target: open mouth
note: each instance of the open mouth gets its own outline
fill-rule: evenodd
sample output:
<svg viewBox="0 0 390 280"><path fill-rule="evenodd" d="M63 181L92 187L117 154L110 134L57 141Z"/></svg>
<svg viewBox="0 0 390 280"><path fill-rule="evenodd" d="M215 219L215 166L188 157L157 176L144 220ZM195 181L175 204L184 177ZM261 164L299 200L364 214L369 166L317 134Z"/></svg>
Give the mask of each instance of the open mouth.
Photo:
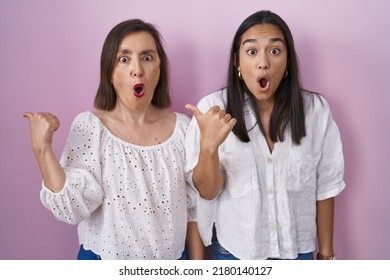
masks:
<svg viewBox="0 0 390 280"><path fill-rule="evenodd" d="M259 84L261 88L266 88L268 84L268 80L266 78L262 78L259 80Z"/></svg>
<svg viewBox="0 0 390 280"><path fill-rule="evenodd" d="M136 97L142 97L144 94L144 85L142 83L138 83L134 85L133 88L134 92L133 92Z"/></svg>

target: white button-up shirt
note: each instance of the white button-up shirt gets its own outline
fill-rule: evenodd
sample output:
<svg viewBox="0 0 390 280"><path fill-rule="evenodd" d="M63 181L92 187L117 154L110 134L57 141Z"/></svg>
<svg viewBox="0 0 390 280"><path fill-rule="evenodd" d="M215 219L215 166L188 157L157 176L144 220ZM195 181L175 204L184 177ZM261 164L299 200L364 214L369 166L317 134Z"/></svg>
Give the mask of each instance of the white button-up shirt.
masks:
<svg viewBox="0 0 390 280"><path fill-rule="evenodd" d="M316 245L316 201L336 196L344 189L344 163L341 140L338 128L333 119L327 101L322 97L304 91L304 98L307 136L302 139L299 146L292 143L290 131L286 130L284 141L275 143L272 154L265 139L256 123L256 118L247 100L245 107L245 120L251 141L247 143L242 142L232 132L219 147L219 156L225 179L223 189L216 199L209 201L198 197L197 220L200 233L206 246L211 244L213 223L215 224L217 237L221 245L239 259L257 259L278 258L289 259L296 258L298 253L313 252ZM186 170L190 177L197 163L199 154L199 129L195 118L193 118L188 129L186 139ZM226 108L226 91L222 90L205 97L198 103L198 107L203 113L215 105Z"/></svg>

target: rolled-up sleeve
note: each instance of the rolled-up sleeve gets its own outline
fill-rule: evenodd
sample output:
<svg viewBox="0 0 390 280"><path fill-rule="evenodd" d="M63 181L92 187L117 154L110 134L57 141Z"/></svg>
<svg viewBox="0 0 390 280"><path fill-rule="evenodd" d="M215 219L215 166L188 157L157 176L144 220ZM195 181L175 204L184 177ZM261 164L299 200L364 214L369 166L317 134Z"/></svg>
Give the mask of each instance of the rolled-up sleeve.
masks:
<svg viewBox="0 0 390 280"><path fill-rule="evenodd" d="M344 175L344 162L342 142L339 130L333 118L327 102L323 99L325 110L325 116L324 118L326 122L325 129L325 135L320 159L317 170L317 200L322 200L336 196L345 188Z"/></svg>

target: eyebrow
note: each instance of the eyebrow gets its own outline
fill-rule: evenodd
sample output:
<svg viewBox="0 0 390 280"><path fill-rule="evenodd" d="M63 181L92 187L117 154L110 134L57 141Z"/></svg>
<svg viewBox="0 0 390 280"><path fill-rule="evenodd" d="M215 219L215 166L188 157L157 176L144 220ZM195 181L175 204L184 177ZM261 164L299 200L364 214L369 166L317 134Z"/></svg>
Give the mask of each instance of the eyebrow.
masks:
<svg viewBox="0 0 390 280"><path fill-rule="evenodd" d="M141 51L141 55L143 55L153 53L157 53L157 51L153 49L148 49ZM131 50L127 49L122 49L118 51L119 56L121 54L132 54L133 52Z"/></svg>
<svg viewBox="0 0 390 280"><path fill-rule="evenodd" d="M271 38L269 41L272 43L276 42L280 42L284 44L285 44L284 40L282 38L276 37L275 38ZM257 41L257 39L249 39L245 40L242 44L242 46L246 44L247 43L256 43Z"/></svg>

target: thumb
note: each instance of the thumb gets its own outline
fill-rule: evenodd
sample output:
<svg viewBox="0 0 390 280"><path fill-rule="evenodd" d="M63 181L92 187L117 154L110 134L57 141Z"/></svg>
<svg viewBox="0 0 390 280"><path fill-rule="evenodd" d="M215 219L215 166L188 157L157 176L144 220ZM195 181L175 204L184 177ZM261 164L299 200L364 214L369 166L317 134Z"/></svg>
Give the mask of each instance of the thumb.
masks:
<svg viewBox="0 0 390 280"><path fill-rule="evenodd" d="M34 115L34 114L30 112L25 112L23 115L23 117L27 118L29 121Z"/></svg>
<svg viewBox="0 0 390 280"><path fill-rule="evenodd" d="M198 106L196 106L192 104L186 104L185 107L186 109L191 110L196 119L200 118L203 114L197 107Z"/></svg>

